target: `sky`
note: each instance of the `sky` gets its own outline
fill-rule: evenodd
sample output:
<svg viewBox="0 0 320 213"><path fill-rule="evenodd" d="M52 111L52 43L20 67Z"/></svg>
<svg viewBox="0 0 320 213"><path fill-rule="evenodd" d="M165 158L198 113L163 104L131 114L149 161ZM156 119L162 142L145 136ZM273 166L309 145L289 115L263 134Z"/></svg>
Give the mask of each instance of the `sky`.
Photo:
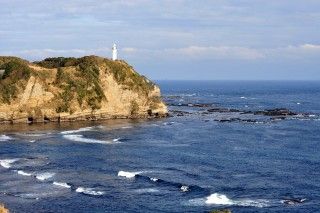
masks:
<svg viewBox="0 0 320 213"><path fill-rule="evenodd" d="M43 59L47 57L97 55L111 58L111 49L113 42L117 43L119 51L119 57L134 66L137 71L154 80L320 80L320 0L314 0L134 0L0 0L0 55L12 55L21 57L31 61Z"/></svg>

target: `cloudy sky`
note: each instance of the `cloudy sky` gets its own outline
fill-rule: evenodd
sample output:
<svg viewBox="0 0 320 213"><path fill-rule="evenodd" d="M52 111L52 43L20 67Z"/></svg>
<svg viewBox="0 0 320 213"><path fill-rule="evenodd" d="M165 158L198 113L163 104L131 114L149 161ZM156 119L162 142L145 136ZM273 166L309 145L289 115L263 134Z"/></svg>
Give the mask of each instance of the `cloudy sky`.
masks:
<svg viewBox="0 0 320 213"><path fill-rule="evenodd" d="M0 55L16 55L32 61L54 56L80 56L93 54L106 57L111 57L111 47L113 42L118 43L120 58L127 60L131 64L141 73L153 79L232 80L281 80L285 79L296 80L320 80L320 0L314 0L134 0L0 0Z"/></svg>

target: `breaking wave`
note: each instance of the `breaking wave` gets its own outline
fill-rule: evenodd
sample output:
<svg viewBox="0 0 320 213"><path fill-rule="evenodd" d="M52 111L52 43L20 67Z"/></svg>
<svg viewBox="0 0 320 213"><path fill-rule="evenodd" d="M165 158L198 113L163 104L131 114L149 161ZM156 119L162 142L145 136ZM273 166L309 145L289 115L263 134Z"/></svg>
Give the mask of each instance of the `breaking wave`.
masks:
<svg viewBox="0 0 320 213"><path fill-rule="evenodd" d="M17 135L29 137L41 137L46 136L51 134L53 133L50 132L46 133L18 133Z"/></svg>
<svg viewBox="0 0 320 213"><path fill-rule="evenodd" d="M142 188L144 189L139 189L135 190L135 192L140 194L149 193L155 193L160 192L159 189L153 188Z"/></svg>
<svg viewBox="0 0 320 213"><path fill-rule="evenodd" d="M265 207L269 207L271 203L270 202L270 201L263 199L231 199L226 196L227 195L216 193L215 193L205 198L202 198L189 200L189 203L195 205L221 205L236 206L253 207L257 207L261 208Z"/></svg>
<svg viewBox="0 0 320 213"><path fill-rule="evenodd" d="M88 131L92 131L93 129L93 127L83 127L85 128L81 128L77 130L73 130L63 131L59 133L61 134L70 134L82 132Z"/></svg>
<svg viewBox="0 0 320 213"><path fill-rule="evenodd" d="M85 194L89 195L100 196L105 194L105 193L101 191L96 191L92 189L94 188L90 188L78 187L76 190L76 192Z"/></svg>
<svg viewBox="0 0 320 213"><path fill-rule="evenodd" d="M170 181L165 180L154 177L150 177L145 175L142 175L142 173L148 173L147 171L133 172L119 171L118 174L119 177L124 177L129 179L133 179L134 178L146 181L150 181L160 186L167 187L173 187L182 192L186 192L190 193L199 194L203 195L205 192L205 194L209 193L209 190L196 185L188 185Z"/></svg>
<svg viewBox="0 0 320 213"><path fill-rule="evenodd" d="M124 126L120 128L124 129L130 129L134 127L131 126Z"/></svg>
<svg viewBox="0 0 320 213"><path fill-rule="evenodd" d="M163 125L165 126L169 126L175 124L177 122L164 122Z"/></svg>
<svg viewBox="0 0 320 213"><path fill-rule="evenodd" d="M32 173L28 173L21 170L19 170L16 172L20 175L27 176L32 176L33 174Z"/></svg>
<svg viewBox="0 0 320 213"><path fill-rule="evenodd" d="M118 174L119 177L133 178L137 175L143 173L141 172L133 172L119 171Z"/></svg>
<svg viewBox="0 0 320 213"><path fill-rule="evenodd" d="M54 173L46 172L44 173L38 174L35 176L38 180L43 181L44 181L51 178L56 174Z"/></svg>
<svg viewBox="0 0 320 213"><path fill-rule="evenodd" d="M189 186L182 185L180 188L181 191L184 192L188 192L189 190Z"/></svg>
<svg viewBox="0 0 320 213"><path fill-rule="evenodd" d="M150 177L149 179L154 182L157 182L159 179L158 178Z"/></svg>
<svg viewBox="0 0 320 213"><path fill-rule="evenodd" d="M226 205L232 205L234 202L227 197L227 196L222 194L214 193L207 197L205 203L208 204Z"/></svg>
<svg viewBox="0 0 320 213"><path fill-rule="evenodd" d="M0 135L0 141L2 142L10 140L12 140L12 138L6 135Z"/></svg>
<svg viewBox="0 0 320 213"><path fill-rule="evenodd" d="M71 188L71 185L68 184L63 182L53 182L53 186L54 185L66 188Z"/></svg>
<svg viewBox="0 0 320 213"><path fill-rule="evenodd" d="M7 169L11 168L11 164L21 159L16 158L14 159L6 159L0 160L0 165L5 168Z"/></svg>
<svg viewBox="0 0 320 213"><path fill-rule="evenodd" d="M94 139L86 138L82 135L73 135L69 134L71 135L64 135L63 137L69 140L78 142L89 143L106 144L113 144L111 143L116 142L119 140L115 141L107 141Z"/></svg>

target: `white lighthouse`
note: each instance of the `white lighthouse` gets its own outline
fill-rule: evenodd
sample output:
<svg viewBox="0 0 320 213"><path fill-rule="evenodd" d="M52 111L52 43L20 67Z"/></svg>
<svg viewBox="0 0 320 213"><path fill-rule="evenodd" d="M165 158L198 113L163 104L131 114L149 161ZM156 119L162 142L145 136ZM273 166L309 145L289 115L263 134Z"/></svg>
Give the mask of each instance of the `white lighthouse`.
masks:
<svg viewBox="0 0 320 213"><path fill-rule="evenodd" d="M112 60L114 61L118 59L118 53L116 44L114 42L112 49Z"/></svg>

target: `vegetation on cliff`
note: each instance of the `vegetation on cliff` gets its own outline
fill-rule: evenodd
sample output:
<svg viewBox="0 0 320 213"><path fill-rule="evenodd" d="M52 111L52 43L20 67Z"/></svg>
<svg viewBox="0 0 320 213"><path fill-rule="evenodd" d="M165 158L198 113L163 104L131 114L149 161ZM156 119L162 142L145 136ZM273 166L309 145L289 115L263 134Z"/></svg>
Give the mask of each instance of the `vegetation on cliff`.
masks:
<svg viewBox="0 0 320 213"><path fill-rule="evenodd" d="M153 90L155 85L144 77L135 72L132 67L123 61L119 61L115 62L108 59L95 56L86 56L78 59L73 57L67 58L62 57L52 58L48 58L42 61L36 62L34 63L45 68L57 68L56 83L62 90L57 98L61 101L60 105L56 108L57 112L70 112L70 105L75 96L80 106L85 102L93 110L101 108L101 101L106 99L99 82L100 80L100 72L103 71L112 73L117 82L123 85L125 89L128 89L136 91L145 95L151 90ZM151 101L155 104L159 103L161 99L155 99ZM71 68L75 68L76 72L67 72Z"/></svg>
<svg viewBox="0 0 320 213"><path fill-rule="evenodd" d="M27 61L14 57L0 57L0 70L4 70L4 72L0 79L0 92L1 94L0 101L6 103L10 103L11 100L17 97L18 89L20 87L24 88L25 85L29 78L31 73L31 69L29 68L28 63Z"/></svg>
<svg viewBox="0 0 320 213"><path fill-rule="evenodd" d="M25 60L15 57L0 57L0 69L3 73L0 79L0 104L11 104L17 101L25 91L28 84L32 81L34 85L28 88L32 92L37 82L46 91L54 96L54 100L51 104L56 113L65 113L72 114L79 109L90 109L93 111L101 109L103 104L108 103L108 87L112 87L108 83L109 75L119 85L123 91L127 90L135 93L139 99L144 100L144 105L148 105L151 110L155 110L158 106L163 105L159 95L154 93L157 89L156 85L143 76L137 73L132 67L122 60L113 61L109 59L95 56L87 56L80 58L75 58L71 57L67 58L62 57L50 58L31 63ZM132 116L139 114L141 100L139 103L135 100L129 100L130 109L128 109ZM38 110L40 109L33 109L33 111Z"/></svg>

